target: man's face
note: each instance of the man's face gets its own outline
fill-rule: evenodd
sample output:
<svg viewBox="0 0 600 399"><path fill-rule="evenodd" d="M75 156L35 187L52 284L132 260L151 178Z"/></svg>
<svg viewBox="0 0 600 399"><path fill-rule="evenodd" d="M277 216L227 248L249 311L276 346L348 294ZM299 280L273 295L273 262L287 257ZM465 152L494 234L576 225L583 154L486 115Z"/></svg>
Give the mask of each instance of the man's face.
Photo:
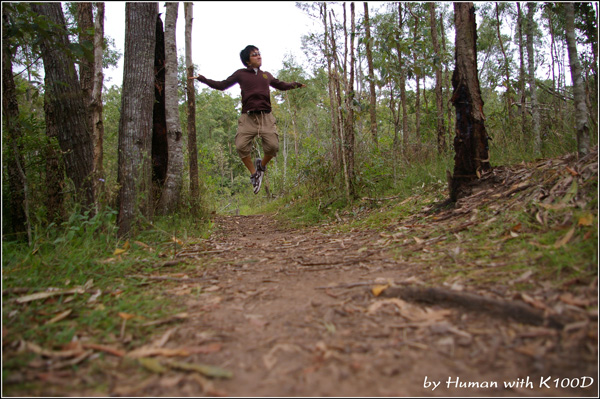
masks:
<svg viewBox="0 0 600 399"><path fill-rule="evenodd" d="M255 49L250 52L249 64L248 62L249 67L254 68L259 68L262 64L262 60L259 49Z"/></svg>

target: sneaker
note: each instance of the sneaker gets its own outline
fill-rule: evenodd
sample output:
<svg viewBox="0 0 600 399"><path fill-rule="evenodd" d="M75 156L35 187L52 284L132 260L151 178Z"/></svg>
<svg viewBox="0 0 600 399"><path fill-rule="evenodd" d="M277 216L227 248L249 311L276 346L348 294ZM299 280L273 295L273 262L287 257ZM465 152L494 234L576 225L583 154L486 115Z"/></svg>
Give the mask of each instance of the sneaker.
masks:
<svg viewBox="0 0 600 399"><path fill-rule="evenodd" d="M258 158L255 160L255 164L256 170L261 172L264 174L265 171L266 173L266 166L262 166L262 159Z"/></svg>
<svg viewBox="0 0 600 399"><path fill-rule="evenodd" d="M261 187L263 175L263 172L257 170L256 173L252 174L250 178L254 190L254 194L258 193Z"/></svg>

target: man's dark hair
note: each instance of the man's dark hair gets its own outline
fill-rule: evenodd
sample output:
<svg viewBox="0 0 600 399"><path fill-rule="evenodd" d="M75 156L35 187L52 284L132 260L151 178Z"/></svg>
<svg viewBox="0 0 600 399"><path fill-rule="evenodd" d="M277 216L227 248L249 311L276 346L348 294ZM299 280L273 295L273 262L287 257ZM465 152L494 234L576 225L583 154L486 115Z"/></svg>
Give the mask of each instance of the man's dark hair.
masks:
<svg viewBox="0 0 600 399"><path fill-rule="evenodd" d="M248 64L250 60L250 55L254 50L258 50L258 48L257 47L252 45L247 45L240 53L240 58L244 66L248 67Z"/></svg>

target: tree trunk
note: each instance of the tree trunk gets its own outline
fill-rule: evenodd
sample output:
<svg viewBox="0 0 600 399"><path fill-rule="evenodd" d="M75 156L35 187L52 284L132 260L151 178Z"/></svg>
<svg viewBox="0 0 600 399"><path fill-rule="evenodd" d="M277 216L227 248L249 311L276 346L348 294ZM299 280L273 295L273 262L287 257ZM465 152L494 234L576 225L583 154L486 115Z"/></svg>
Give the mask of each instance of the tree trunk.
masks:
<svg viewBox="0 0 600 399"><path fill-rule="evenodd" d="M504 61L505 83L506 91L505 95L506 103L506 107L508 118L509 126L513 127L512 126L512 98L510 80L509 63L504 46L500 30L500 25L499 6L497 1L495 4L496 17L496 21L497 35L499 42Z"/></svg>
<svg viewBox="0 0 600 399"><path fill-rule="evenodd" d="M524 54L523 29L523 17L520 6L520 2L516 2L517 8L519 47L520 60L519 77L520 102L521 104L520 110L521 116L521 129L522 137L525 138L527 133L526 103L525 80L526 80L524 62L525 64Z"/></svg>
<svg viewBox="0 0 600 399"><path fill-rule="evenodd" d="M153 172L152 177L153 187L152 191L153 201L158 202L166 179L167 169L169 160L166 118L165 91L165 43L163 23L159 15L156 20L156 43L154 57L154 87L155 99L153 107L152 155L152 160Z"/></svg>
<svg viewBox="0 0 600 399"><path fill-rule="evenodd" d="M566 28L566 37L571 74L574 89L575 115L575 122L577 141L577 148L579 156L583 156L589 153L590 149L589 122L589 117L585 99L586 98L584 85L581 72L581 67L578 56L575 37L574 16L574 3L562 3L565 8Z"/></svg>
<svg viewBox="0 0 600 399"><path fill-rule="evenodd" d="M476 35L476 23L473 3L464 3L454 3L456 37L455 38L455 70L453 74L452 81L454 92L452 99L456 112L456 135L454 139L455 157L454 173L449 182L451 200L456 201L460 198L469 194L466 189L466 183L480 177L481 173L490 169L488 150L488 137L485 129L483 107L477 68Z"/></svg>
<svg viewBox="0 0 600 399"><path fill-rule="evenodd" d="M89 105L92 101L92 94L94 78L94 65L93 52L89 58L86 52L79 62L79 77L81 88L82 89L87 110L88 128L92 133L92 114ZM92 47L94 38L92 34L90 33L94 26L92 6L91 2L84 2L80 3L76 3L77 7L77 21L79 32L79 44L86 48Z"/></svg>
<svg viewBox="0 0 600 399"><path fill-rule="evenodd" d="M332 129L331 131L332 135L332 164L334 172L338 170L340 163L341 155L340 157L341 149L339 139L339 133L338 112L335 111L336 104L334 80L332 68L333 56L330 49L328 33L327 16L327 3L323 1L321 12L322 12L324 29L324 53L327 60L328 82L328 87L330 103L330 114Z"/></svg>
<svg viewBox="0 0 600 399"><path fill-rule="evenodd" d="M346 198L350 201L351 194L348 167L345 139L345 132L344 125L345 123L342 110L341 85L339 73L342 69L339 64L335 37L332 12L330 12L330 24L331 42L334 65L334 70L335 72L333 76L336 95L336 101L335 108L331 112L337 112L338 131L340 143L340 153L342 160L342 166L344 178Z"/></svg>
<svg viewBox="0 0 600 399"><path fill-rule="evenodd" d="M402 2L398 2L398 33L396 38L397 46L397 54L399 63L400 73L399 83L400 87L400 101L402 109L402 133L403 151L406 151L407 145L409 139L408 122L408 114L406 98L406 69L400 44L400 36L403 32L403 23Z"/></svg>
<svg viewBox="0 0 600 399"><path fill-rule="evenodd" d="M537 157L541 155L541 149L542 145L541 141L540 122L540 118L535 79L535 54L533 45L534 37L534 17L536 9L536 3L528 2L527 5L528 9L526 29L528 64L528 77L530 93L533 125L534 151Z"/></svg>
<svg viewBox="0 0 600 399"><path fill-rule="evenodd" d="M168 162L166 179L159 204L160 211L165 214L170 214L176 210L180 202L180 196L182 183L183 163L182 140L182 134L179 119L178 98L177 56L176 39L176 25L178 14L179 3L173 2L166 2L166 8L165 43L165 66L166 70L165 83L166 114L168 149Z"/></svg>
<svg viewBox="0 0 600 399"><path fill-rule="evenodd" d="M199 185L197 151L196 135L195 102L195 89L193 80L188 79L186 87L187 97L187 120L188 142L189 171L190 177L190 191L192 208L195 213L198 209L197 205L199 197ZM187 77L194 77L194 67L192 59L192 34L193 12L193 3L189 2L184 2L185 24L185 57Z"/></svg>
<svg viewBox="0 0 600 399"><path fill-rule="evenodd" d="M450 73L448 69L448 62L443 61L444 67L444 79L446 95L446 102L445 100L446 107L447 123L448 143L450 143L452 139L452 128L453 124L452 111L452 105L450 101L451 95L451 80ZM442 43L443 53L446 54L446 45L445 26L443 16L444 15L440 14L440 18L442 38Z"/></svg>
<svg viewBox="0 0 600 399"><path fill-rule="evenodd" d="M418 64L417 47L416 45L417 41L419 26L419 20L416 9L415 12L411 12L413 16L414 20L413 43L413 68L414 74L416 81L415 104L415 135L416 143L419 143L421 135L420 130L420 75L415 68ZM410 7L418 7L414 2Z"/></svg>
<svg viewBox="0 0 600 399"><path fill-rule="evenodd" d="M373 63L372 48L372 43L368 10L368 3L364 1L364 21L366 32L366 53L368 65L369 82L370 92L370 106L369 110L370 114L370 128L373 141L378 146L377 120L376 117L376 98L375 79Z"/></svg>
<svg viewBox="0 0 600 399"><path fill-rule="evenodd" d="M138 212L150 219L152 211L151 200L152 171L151 157L154 93L154 57L156 41L156 23L158 16L158 3L141 3L126 3L126 22L121 116L119 126L118 186L120 187L118 201L119 207L118 222L120 238L129 235L138 223Z"/></svg>
<svg viewBox="0 0 600 399"><path fill-rule="evenodd" d="M354 48L355 30L355 11L354 2L350 2L351 18L350 49L350 61L348 83L346 90L346 117L347 117L345 125L345 149L348 168L348 177L350 198L354 197L354 182L355 176L354 163L355 140L353 104L355 96L354 90L355 58Z"/></svg>
<svg viewBox="0 0 600 399"><path fill-rule="evenodd" d="M104 127L103 122L103 107L102 98L103 78L104 78L102 66L104 34L104 26L105 6L104 2L96 2L97 11L95 20L94 41L94 77L92 94L91 96L92 132L94 152L94 168L95 192L97 197L104 191L103 150Z"/></svg>
<svg viewBox="0 0 600 399"><path fill-rule="evenodd" d="M3 235L7 232L14 234L16 239L23 239L23 233L28 232L28 241L31 245L31 233L28 208L29 204L27 185L20 142L23 135L23 131L19 122L19 108L17 99L16 88L12 71L12 50L5 31L8 27L9 21L7 7L3 6L2 11L3 22L2 27L2 103L3 127L6 131L6 140L3 144L8 147L7 158L3 158L3 163L6 167L8 176L8 184L10 191L5 205L3 217L8 219L7 225L8 229L4 229L5 225L3 223Z"/></svg>
<svg viewBox="0 0 600 399"><path fill-rule="evenodd" d="M57 138L63 154L67 176L73 181L76 192L76 199L86 207L91 210L94 204L94 196L92 176L93 164L93 146L90 132L88 128L87 109L73 61L65 52L69 47L69 42L65 26L65 20L60 3L31 3L33 11L50 19L56 26L54 35L46 37L41 42L42 57L44 61L45 81L45 99L48 105L45 116L47 126L54 125L57 130Z"/></svg>
<svg viewBox="0 0 600 399"><path fill-rule="evenodd" d="M444 124L444 112L443 107L442 86L443 84L441 66L442 64L440 50L437 33L437 28L435 8L435 3L429 3L431 31L432 42L434 51L434 62L436 81L435 88L437 116L436 114L437 130L437 135L438 153L440 154L446 151L445 131Z"/></svg>

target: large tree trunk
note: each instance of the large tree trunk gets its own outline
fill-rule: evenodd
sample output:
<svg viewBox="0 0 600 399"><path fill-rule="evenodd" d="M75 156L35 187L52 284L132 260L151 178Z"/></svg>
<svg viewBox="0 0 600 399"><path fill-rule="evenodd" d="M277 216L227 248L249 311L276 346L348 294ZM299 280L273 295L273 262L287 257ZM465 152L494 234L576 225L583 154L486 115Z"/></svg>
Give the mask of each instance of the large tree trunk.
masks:
<svg viewBox="0 0 600 399"><path fill-rule="evenodd" d="M19 108L17 99L16 88L12 71L12 50L5 31L8 27L9 21L7 7L3 6L2 11L3 22L2 27L2 104L3 128L6 132L5 136L7 140L3 143L8 149L7 153L8 157L2 160L8 172L8 183L10 190L8 198L4 198L3 216L8 223L3 225L3 234L8 232L14 234L17 239L23 239L23 233L28 232L28 240L31 244L31 232L28 217L28 209L27 182L24 169L24 165L20 142L23 135L23 131L19 122Z"/></svg>
<svg viewBox="0 0 600 399"><path fill-rule="evenodd" d="M46 109L46 124L57 126L57 138L63 154L67 176L73 181L75 187L77 200L91 210L94 204L94 194L92 177L93 165L93 148L91 134L88 128L87 109L73 61L70 57L65 55L65 50L69 48L69 42L65 26L65 20L60 3L31 3L33 12L47 16L55 25L53 36L45 36L41 43L42 57L44 61L45 81L45 99L48 105Z"/></svg>
<svg viewBox="0 0 600 399"><path fill-rule="evenodd" d="M434 65L435 69L436 83L435 88L437 116L436 114L437 130L438 153L442 153L446 151L445 131L444 124L444 112L443 108L442 85L443 85L442 78L440 46L438 40L435 7L435 3L429 3L430 19L432 41L434 52L434 57L437 61Z"/></svg>
<svg viewBox="0 0 600 399"><path fill-rule="evenodd" d="M150 218L152 210L151 201L152 170L151 165L151 157L154 93L154 57L156 41L156 22L158 15L158 3L143 3L134 2L126 4L126 21L123 82L121 114L119 129L118 182L120 187L119 194L119 212L118 216L119 236L128 236L135 226L140 210L143 216Z"/></svg>
<svg viewBox="0 0 600 399"><path fill-rule="evenodd" d="M376 146L378 143L377 123L376 114L376 98L375 79L373 62L372 51L372 41L370 31L370 26L368 10L368 3L364 1L364 21L366 32L366 53L368 64L369 83L370 91L370 106L369 110L370 114L370 128L373 141Z"/></svg>
<svg viewBox="0 0 600 399"><path fill-rule="evenodd" d="M190 174L190 192L192 205L192 209L197 210L197 206L193 206L198 203L199 193L198 163L197 156L196 131L195 106L195 89L193 80L187 79L187 119L188 141L189 172ZM193 3L184 2L185 22L185 52L187 77L195 76L192 58L192 34L193 12Z"/></svg>
<svg viewBox="0 0 600 399"><path fill-rule="evenodd" d="M178 97L177 62L176 33L176 25L178 14L179 3L173 2L166 3L165 46L165 66L166 70L165 81L165 99L166 105L165 112L166 116L168 149L168 162L166 178L159 204L159 210L165 214L169 214L175 211L179 205L182 181L183 163L182 140L182 134L179 120Z"/></svg>
<svg viewBox="0 0 600 399"><path fill-rule="evenodd" d="M526 34L528 62L528 76L531 104L533 128L534 151L537 156L541 156L541 149L542 145L541 141L540 122L540 117L535 79L535 55L533 43L534 39L534 17L536 9L536 3L528 2L527 4L528 10L526 28Z"/></svg>
<svg viewBox="0 0 600 399"><path fill-rule="evenodd" d="M464 3L454 3L456 37L455 42L455 70L453 74L452 81L454 92L452 99L456 112L456 135L454 139L455 157L454 173L449 182L451 200L455 201L469 193L464 190L467 182L477 179L481 173L490 169L488 150L488 137L485 129L483 107L477 68L476 33L476 23L473 2Z"/></svg>
<svg viewBox="0 0 600 399"><path fill-rule="evenodd" d="M77 21L79 32L79 44L86 48L92 47L94 38L91 32L94 26L92 6L91 2L83 2L81 3L76 3L77 7ZM83 92L85 104L89 107L92 100L92 94L94 78L94 61L93 57L94 53L89 54L86 52L79 62L79 77L81 88ZM92 117L91 110L87 108L88 129L91 134L92 131Z"/></svg>
<svg viewBox="0 0 600 399"><path fill-rule="evenodd" d="M585 99L586 98L585 89L582 77L580 64L576 45L574 21L574 3L564 3L566 22L566 37L571 74L574 90L575 116L578 154L582 156L586 155L590 151L589 121L589 117Z"/></svg>

